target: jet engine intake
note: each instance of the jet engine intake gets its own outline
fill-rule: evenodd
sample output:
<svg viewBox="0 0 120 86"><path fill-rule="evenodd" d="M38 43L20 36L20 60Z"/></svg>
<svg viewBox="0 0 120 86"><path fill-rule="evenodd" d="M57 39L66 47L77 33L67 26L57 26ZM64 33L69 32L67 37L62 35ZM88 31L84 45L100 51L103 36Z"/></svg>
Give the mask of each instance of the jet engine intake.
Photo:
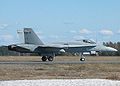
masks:
<svg viewBox="0 0 120 86"><path fill-rule="evenodd" d="M9 45L8 48L8 50L16 50L16 47L18 46L14 45Z"/></svg>
<svg viewBox="0 0 120 86"><path fill-rule="evenodd" d="M61 48L60 53L65 53L65 51L66 50L62 49Z"/></svg>

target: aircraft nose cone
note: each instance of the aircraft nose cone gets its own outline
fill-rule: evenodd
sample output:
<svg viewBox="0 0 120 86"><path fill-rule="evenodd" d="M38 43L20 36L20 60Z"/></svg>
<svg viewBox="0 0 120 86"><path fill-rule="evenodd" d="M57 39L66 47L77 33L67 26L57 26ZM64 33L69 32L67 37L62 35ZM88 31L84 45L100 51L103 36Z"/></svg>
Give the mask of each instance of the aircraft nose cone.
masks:
<svg viewBox="0 0 120 86"><path fill-rule="evenodd" d="M110 47L107 47L108 52L109 51L112 51L117 52L118 50L114 48Z"/></svg>

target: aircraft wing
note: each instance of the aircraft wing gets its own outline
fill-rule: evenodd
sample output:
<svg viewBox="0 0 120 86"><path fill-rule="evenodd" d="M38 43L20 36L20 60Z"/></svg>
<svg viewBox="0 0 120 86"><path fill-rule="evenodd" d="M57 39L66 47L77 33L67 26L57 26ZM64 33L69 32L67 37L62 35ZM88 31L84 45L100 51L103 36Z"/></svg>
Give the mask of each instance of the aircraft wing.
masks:
<svg viewBox="0 0 120 86"><path fill-rule="evenodd" d="M96 46L97 45L40 45L33 51L37 52L38 51L42 53L46 52L47 53L57 53L62 51L67 52L72 52L70 51L75 52L81 52L81 51L90 49Z"/></svg>
<svg viewBox="0 0 120 86"><path fill-rule="evenodd" d="M36 45L24 44L21 44L17 45L12 45L8 46L9 50L12 50L20 52L24 52L31 53L31 52L38 53L51 53L66 52L81 52L87 50L87 51L92 48L96 46L97 45Z"/></svg>

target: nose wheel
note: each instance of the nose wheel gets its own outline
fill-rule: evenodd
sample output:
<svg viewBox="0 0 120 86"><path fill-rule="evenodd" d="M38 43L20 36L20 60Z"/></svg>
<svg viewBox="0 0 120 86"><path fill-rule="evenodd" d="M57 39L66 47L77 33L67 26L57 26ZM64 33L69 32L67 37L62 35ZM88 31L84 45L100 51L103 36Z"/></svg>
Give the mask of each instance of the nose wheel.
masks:
<svg viewBox="0 0 120 86"><path fill-rule="evenodd" d="M85 56L84 58L83 54L80 54L80 61L85 61Z"/></svg>
<svg viewBox="0 0 120 86"><path fill-rule="evenodd" d="M80 61L85 61L85 58L80 58Z"/></svg>

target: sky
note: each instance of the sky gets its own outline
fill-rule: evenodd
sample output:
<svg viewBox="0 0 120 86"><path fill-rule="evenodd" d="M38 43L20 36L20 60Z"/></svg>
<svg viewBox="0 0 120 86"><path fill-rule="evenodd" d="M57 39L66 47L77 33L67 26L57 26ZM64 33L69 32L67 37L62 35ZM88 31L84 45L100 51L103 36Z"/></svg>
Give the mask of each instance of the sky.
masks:
<svg viewBox="0 0 120 86"><path fill-rule="evenodd" d="M94 40L98 42L110 42L108 41L116 42L120 41L120 0L0 0L0 45L7 45L20 42L17 34L17 30L21 30L24 28L31 28L36 32L39 37L44 43L66 41L72 41L82 39L90 39Z"/></svg>

